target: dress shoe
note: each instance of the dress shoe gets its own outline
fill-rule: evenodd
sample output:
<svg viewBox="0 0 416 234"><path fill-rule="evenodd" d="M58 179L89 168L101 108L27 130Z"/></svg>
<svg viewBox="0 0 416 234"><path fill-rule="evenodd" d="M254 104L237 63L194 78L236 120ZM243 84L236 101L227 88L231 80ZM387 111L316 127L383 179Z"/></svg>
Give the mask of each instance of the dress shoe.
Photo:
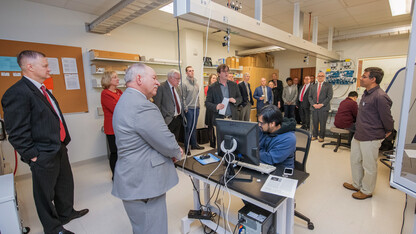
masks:
<svg viewBox="0 0 416 234"><path fill-rule="evenodd" d="M318 138L318 142L324 142L324 138Z"/></svg>
<svg viewBox="0 0 416 234"><path fill-rule="evenodd" d="M357 192L361 190L357 188L352 185L353 184L348 183L344 182L346 183L343 183L343 187L350 190L357 191Z"/></svg>
<svg viewBox="0 0 416 234"><path fill-rule="evenodd" d="M317 140L317 137L313 137L312 136L311 141L313 141Z"/></svg>
<svg viewBox="0 0 416 234"><path fill-rule="evenodd" d="M62 230L57 233L59 234L74 234L74 233L70 231L63 228Z"/></svg>
<svg viewBox="0 0 416 234"><path fill-rule="evenodd" d="M360 191L354 193L353 192L352 197L359 200L363 200L367 198L371 198L372 196L372 194L366 195L368 194L365 194Z"/></svg>
<svg viewBox="0 0 416 234"><path fill-rule="evenodd" d="M190 156L191 154L190 150L188 150L186 154L186 155Z"/></svg>
<svg viewBox="0 0 416 234"><path fill-rule="evenodd" d="M197 146L191 146L191 149L201 150L206 148L199 145L195 145Z"/></svg>
<svg viewBox="0 0 416 234"><path fill-rule="evenodd" d="M64 225L70 222L71 220L79 218L87 214L90 211L87 209L83 209L79 211L72 210L74 211L72 213L68 220L62 221L62 225Z"/></svg>

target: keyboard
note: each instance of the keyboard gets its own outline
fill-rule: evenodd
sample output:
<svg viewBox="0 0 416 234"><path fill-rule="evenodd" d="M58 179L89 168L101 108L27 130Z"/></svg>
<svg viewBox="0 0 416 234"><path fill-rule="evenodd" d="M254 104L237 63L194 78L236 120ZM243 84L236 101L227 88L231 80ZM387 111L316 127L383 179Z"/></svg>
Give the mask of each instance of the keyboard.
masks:
<svg viewBox="0 0 416 234"><path fill-rule="evenodd" d="M239 166L240 166L253 170L257 171L262 173L269 174L277 169L275 168L277 167L268 164L260 163L261 164L257 166L255 165L243 162L234 160L233 163Z"/></svg>

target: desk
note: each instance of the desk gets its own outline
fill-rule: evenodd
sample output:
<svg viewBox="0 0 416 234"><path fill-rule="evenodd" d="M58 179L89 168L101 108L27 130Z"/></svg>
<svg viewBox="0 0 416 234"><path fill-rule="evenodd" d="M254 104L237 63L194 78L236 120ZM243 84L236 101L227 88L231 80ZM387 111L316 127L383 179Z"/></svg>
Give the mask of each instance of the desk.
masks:
<svg viewBox="0 0 416 234"><path fill-rule="evenodd" d="M251 175L253 178L252 182L230 181L228 184L228 188L231 194L275 214L276 233L280 234L285 233L292 234L294 222L294 199L279 196L261 192L260 190L269 175L243 168L239 174L246 175ZM188 157L185 162L182 160L175 163L177 170L181 171L191 176L197 189L199 190L199 182L202 181L205 187L204 194L204 202L206 203L210 196L209 185L215 186L219 181L225 170L225 166L221 165L213 175L208 179L209 174L218 166L218 162L207 165L202 165L192 157ZM298 170L294 170L294 174L290 178L298 180L298 186L305 181L309 174ZM182 220L182 234L189 233L190 224L196 220L188 219L186 215ZM215 231L217 224L208 220L202 220L200 221ZM194 190L194 205L193 209L199 210L198 194ZM282 176L284 168L278 168L272 174ZM217 233L224 233L224 229L218 226ZM229 218L229 222L236 224L238 219L233 220ZM217 208L208 204L212 210L218 212ZM222 185L220 189L225 189ZM212 150L207 152L216 152ZM260 182L256 181L260 178Z"/></svg>

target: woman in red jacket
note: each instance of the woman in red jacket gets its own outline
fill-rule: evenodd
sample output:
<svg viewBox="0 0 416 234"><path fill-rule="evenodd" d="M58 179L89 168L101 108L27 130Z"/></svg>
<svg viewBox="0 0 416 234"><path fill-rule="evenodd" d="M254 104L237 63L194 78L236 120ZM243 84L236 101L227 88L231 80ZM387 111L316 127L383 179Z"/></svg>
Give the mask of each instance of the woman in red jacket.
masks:
<svg viewBox="0 0 416 234"><path fill-rule="evenodd" d="M117 147L115 141L115 137L112 124L113 114L116 105L119 99L123 92L119 89L116 88L119 84L119 79L115 71L106 71L103 76L101 80L101 85L102 83L103 90L101 94L101 103L104 114L104 132L107 137L107 141L110 149L109 162L112 173L114 176L114 170L118 156L117 155Z"/></svg>

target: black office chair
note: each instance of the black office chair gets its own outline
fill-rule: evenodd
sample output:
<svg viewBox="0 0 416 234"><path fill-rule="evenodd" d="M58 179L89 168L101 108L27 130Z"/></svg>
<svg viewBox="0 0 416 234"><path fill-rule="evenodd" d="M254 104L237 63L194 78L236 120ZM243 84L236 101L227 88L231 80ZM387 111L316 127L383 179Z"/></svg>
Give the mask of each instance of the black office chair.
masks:
<svg viewBox="0 0 416 234"><path fill-rule="evenodd" d="M296 128L295 132L296 138L296 142L295 163L295 169L300 170L306 172L306 164L308 156L311 143L311 136L309 132L305 130L297 128ZM308 229L312 230L314 229L314 225L309 218L299 212L295 210L295 216L307 222L308 228Z"/></svg>

